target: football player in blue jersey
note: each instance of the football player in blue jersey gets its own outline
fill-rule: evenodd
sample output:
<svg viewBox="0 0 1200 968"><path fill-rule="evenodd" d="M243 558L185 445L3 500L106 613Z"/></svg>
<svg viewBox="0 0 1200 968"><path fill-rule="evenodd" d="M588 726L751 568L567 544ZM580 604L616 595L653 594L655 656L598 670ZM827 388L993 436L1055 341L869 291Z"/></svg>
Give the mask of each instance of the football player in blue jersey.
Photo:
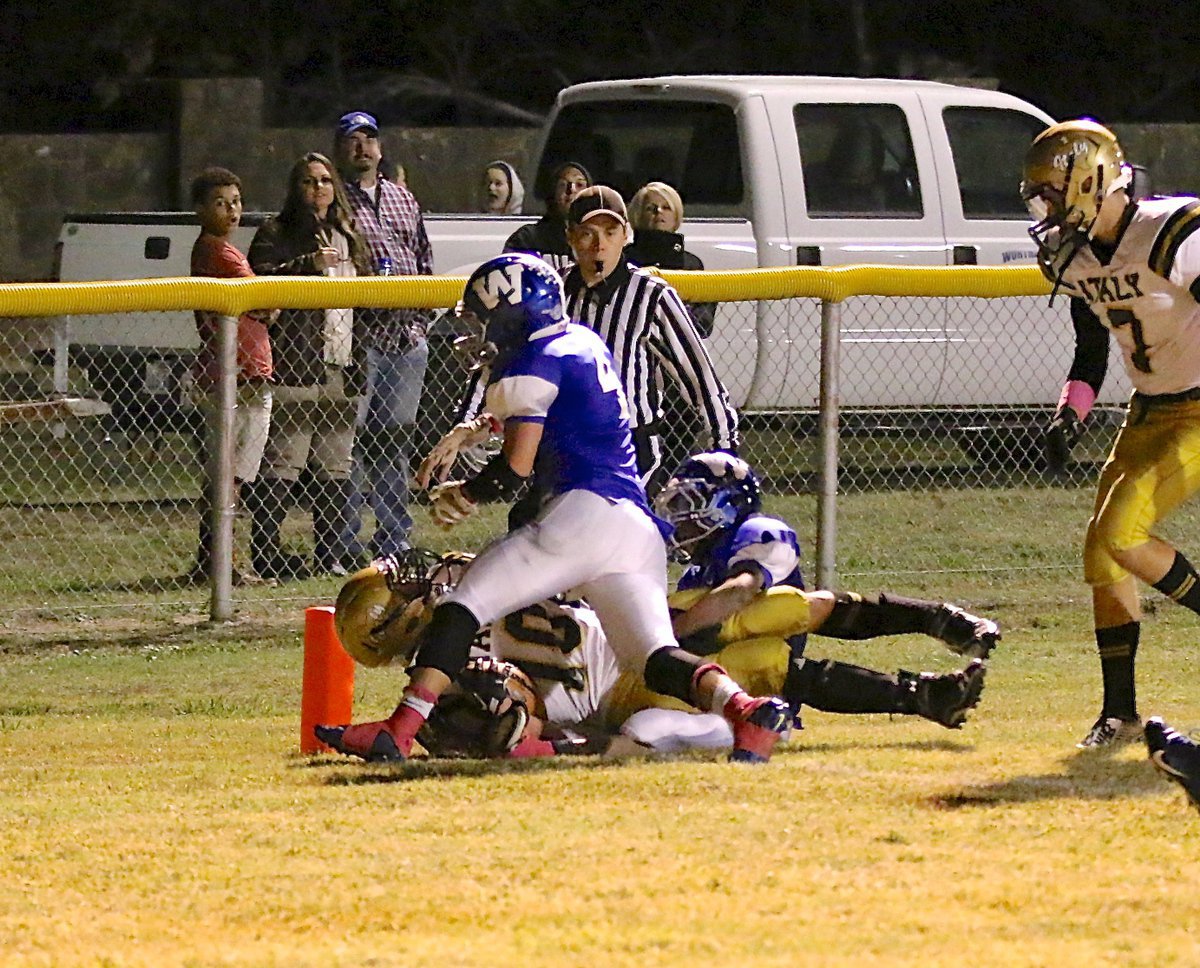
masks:
<svg viewBox="0 0 1200 968"><path fill-rule="evenodd" d="M480 502L512 500L532 473L535 458L541 451L551 497L532 522L494 541L475 560L457 586L436 607L421 637L400 703L388 719L353 725L317 725L316 737L336 750L372 761L404 760L416 735L444 691L468 661L471 644L482 625L557 593L576 588L596 611L623 669L639 674L649 689L725 716L734 731L733 761L765 762L790 725L789 707L778 697L751 697L716 664L680 650L673 634L667 600L665 525L653 516L638 477L625 397L609 351L598 335L566 318L562 281L549 265L527 254L509 253L484 263L467 281L460 312L464 323L479 334L480 361L489 367L484 416L489 427L503 430L503 449L469 480L442 483L434 490L432 514L446 528L470 516ZM452 451L468 439L455 427L448 448L436 448L417 476L424 484L453 463Z"/></svg>
<svg viewBox="0 0 1200 968"><path fill-rule="evenodd" d="M762 514L758 478L744 460L722 452L697 454L683 464L656 499L656 511L675 528L668 542L673 558L689 563L671 599L675 632L682 645L701 655L718 652L731 669L773 669L772 679L784 681L783 695L796 716L803 705L830 712L873 713L918 712L955 729L978 701L986 669L983 662L1001 638L997 622L969 614L958 606L882 593L876 596L824 591L804 592L797 534L785 521ZM954 652L973 659L966 668L950 677L939 677L936 692L930 690L931 681L902 671L896 677L834 660L819 661L805 658L806 632L844 639L863 639L890 634L923 633L941 640ZM737 649L751 650L744 659L737 658Z"/></svg>

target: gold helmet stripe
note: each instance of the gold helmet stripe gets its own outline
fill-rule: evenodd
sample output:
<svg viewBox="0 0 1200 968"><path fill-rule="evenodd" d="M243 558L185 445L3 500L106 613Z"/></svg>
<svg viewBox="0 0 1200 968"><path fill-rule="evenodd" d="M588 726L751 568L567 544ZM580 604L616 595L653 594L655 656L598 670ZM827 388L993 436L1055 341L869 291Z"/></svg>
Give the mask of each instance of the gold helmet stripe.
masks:
<svg viewBox="0 0 1200 968"><path fill-rule="evenodd" d="M1179 248L1186 239L1200 228L1200 200L1194 200L1172 214L1162 226L1152 247L1148 261L1152 271L1164 278L1169 278Z"/></svg>

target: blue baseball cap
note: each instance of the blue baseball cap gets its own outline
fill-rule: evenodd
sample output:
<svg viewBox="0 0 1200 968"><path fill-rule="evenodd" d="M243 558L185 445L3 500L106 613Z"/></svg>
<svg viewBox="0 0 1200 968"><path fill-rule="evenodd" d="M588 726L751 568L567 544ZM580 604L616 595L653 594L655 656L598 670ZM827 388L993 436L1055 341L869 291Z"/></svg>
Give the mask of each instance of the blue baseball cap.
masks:
<svg viewBox="0 0 1200 968"><path fill-rule="evenodd" d="M375 117L365 112L357 111L344 114L338 122L338 137L346 137L360 130L369 131L371 135L377 135L380 128Z"/></svg>

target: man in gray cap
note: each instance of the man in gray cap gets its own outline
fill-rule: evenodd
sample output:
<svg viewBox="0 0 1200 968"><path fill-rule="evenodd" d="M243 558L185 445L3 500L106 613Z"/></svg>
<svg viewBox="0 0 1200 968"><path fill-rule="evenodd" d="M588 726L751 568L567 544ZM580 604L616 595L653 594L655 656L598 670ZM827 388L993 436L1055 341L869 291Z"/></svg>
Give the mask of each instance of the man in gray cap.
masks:
<svg viewBox="0 0 1200 968"><path fill-rule="evenodd" d="M377 523L369 551L375 557L406 549L412 522L408 509L408 485L411 438L429 354L425 336L430 317L425 310L397 309L365 311L364 340L367 348L368 386L359 414L357 449ZM336 161L345 181L357 228L367 242L377 275L432 275L432 252L418 202L408 188L389 181L379 169L382 156L378 123L373 115L358 110L341 116L336 129ZM357 491L351 498L362 503ZM359 515L351 516L357 527Z"/></svg>

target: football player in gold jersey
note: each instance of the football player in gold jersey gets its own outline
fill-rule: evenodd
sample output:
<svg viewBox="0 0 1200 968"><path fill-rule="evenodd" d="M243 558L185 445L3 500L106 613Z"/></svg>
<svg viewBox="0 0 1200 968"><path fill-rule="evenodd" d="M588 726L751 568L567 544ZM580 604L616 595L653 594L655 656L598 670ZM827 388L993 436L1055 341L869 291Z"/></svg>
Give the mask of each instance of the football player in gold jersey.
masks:
<svg viewBox="0 0 1200 968"><path fill-rule="evenodd" d="M1099 748L1137 737L1141 733L1136 701L1134 667L1142 616L1135 578L1139 578L1186 607L1200 614L1200 584L1196 570L1185 556L1153 533L1154 526L1200 489L1200 238L1200 200L1190 197L1136 199L1130 189L1132 171L1113 132L1091 120L1073 120L1050 126L1032 142L1024 162L1021 192L1036 222L1030 231L1039 247L1039 263L1055 290L1067 293L1076 336L1076 353L1046 438L1048 465L1055 470L1064 466L1105 378L1110 333L1117 342L1134 389L1126 418L1103 469L1084 545L1084 577L1092 588L1095 625L1103 682L1101 714L1078 747Z"/></svg>

